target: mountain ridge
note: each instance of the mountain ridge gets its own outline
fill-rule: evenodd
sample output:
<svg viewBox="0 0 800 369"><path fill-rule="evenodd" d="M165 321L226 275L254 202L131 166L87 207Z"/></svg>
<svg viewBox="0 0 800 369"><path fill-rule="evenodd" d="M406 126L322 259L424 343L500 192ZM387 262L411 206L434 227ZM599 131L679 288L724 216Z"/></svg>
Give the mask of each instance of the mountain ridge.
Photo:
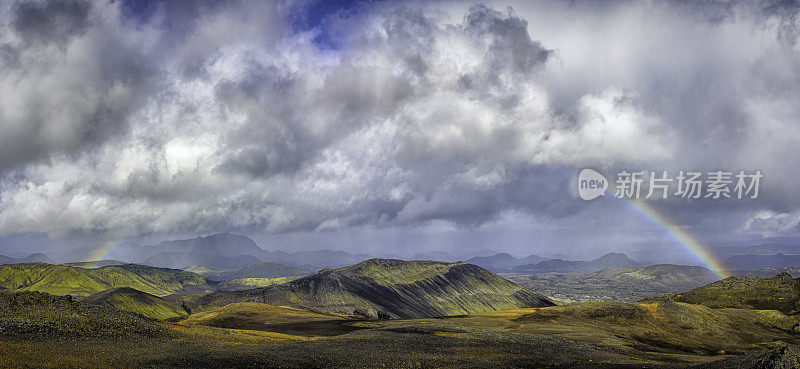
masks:
<svg viewBox="0 0 800 369"><path fill-rule="evenodd" d="M202 308L218 306L234 302L256 301L276 305L285 305L373 318L406 318L457 315L508 308L549 306L554 305L549 299L474 265L463 263L450 263L430 261L408 261L393 259L370 259L351 266L335 269L325 269L315 273L283 284L235 292L219 292L203 296L192 303Z"/></svg>

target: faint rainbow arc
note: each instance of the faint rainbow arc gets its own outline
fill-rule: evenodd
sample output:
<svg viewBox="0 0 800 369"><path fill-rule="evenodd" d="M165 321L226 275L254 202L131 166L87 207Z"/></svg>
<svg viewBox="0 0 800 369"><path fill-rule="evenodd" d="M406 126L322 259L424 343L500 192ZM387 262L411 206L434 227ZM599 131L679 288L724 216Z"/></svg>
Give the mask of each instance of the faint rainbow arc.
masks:
<svg viewBox="0 0 800 369"><path fill-rule="evenodd" d="M721 261L714 256L705 245L690 234L676 225L652 206L642 201L625 199L621 199L623 203L627 205L632 209L637 212L644 215L648 220L666 231L666 233L685 249L691 253L716 275L722 279L727 278L729 274ZM620 199L612 194L613 198Z"/></svg>
<svg viewBox="0 0 800 369"><path fill-rule="evenodd" d="M87 261L94 262L107 259L109 254L117 247L123 243L125 237L121 237L119 238L115 238L102 244L101 246L93 250L89 255Z"/></svg>

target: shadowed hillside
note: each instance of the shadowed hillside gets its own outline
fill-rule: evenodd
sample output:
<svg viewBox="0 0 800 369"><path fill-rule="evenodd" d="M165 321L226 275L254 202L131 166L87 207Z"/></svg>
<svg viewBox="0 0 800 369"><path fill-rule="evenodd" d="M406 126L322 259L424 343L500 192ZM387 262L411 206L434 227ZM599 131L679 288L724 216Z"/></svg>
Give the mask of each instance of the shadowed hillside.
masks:
<svg viewBox="0 0 800 369"><path fill-rule="evenodd" d="M512 283L475 265L426 261L406 261L390 259L371 259L352 266L331 270L327 269L284 284L237 292L219 292L200 297L193 303L203 309L235 302L260 302L276 305L287 305L368 317L401 318L446 316L514 308L547 306L554 305L550 300L532 291Z"/></svg>
<svg viewBox="0 0 800 369"><path fill-rule="evenodd" d="M129 287L158 296L162 296L178 292L186 288L193 287L197 288L206 286L206 279L196 274L172 269L165 269L133 264L106 266L94 269L87 269L63 265L35 264L16 264L0 266L0 286L10 292L17 291L36 291L59 295L86 296L117 287Z"/></svg>
<svg viewBox="0 0 800 369"><path fill-rule="evenodd" d="M162 320L187 315L189 312L179 303L164 300L156 296L127 287L121 287L100 292L90 296L80 302L86 304L108 306L118 310L136 313L149 318Z"/></svg>

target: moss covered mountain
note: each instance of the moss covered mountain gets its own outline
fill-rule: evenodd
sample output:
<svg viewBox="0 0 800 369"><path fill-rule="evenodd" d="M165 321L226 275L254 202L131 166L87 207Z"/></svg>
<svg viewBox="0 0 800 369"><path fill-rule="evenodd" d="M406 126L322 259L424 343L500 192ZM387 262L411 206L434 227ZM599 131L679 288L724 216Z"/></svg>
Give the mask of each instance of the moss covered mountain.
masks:
<svg viewBox="0 0 800 369"><path fill-rule="evenodd" d="M201 287L206 286L206 279L196 274L179 270L159 268L132 264L107 266L94 269L87 269L64 265L54 265L38 263L14 264L0 266L0 288L10 292L17 291L34 291L43 292L55 295L70 295L78 297L83 297L117 287L130 287L148 293L159 296L175 293L189 287Z"/></svg>
<svg viewBox="0 0 800 369"><path fill-rule="evenodd" d="M676 301L703 305L714 308L738 308L768 310L776 310L792 314L800 312L800 279L796 279L785 273L781 273L771 278L745 277L730 277L705 286L699 287L675 297Z"/></svg>
<svg viewBox="0 0 800 369"><path fill-rule="evenodd" d="M90 296L80 302L86 304L106 306L120 310L135 313L149 318L161 320L187 315L190 312L182 306L182 304L171 301L167 301L157 296L153 295L128 287L119 287L100 292Z"/></svg>
<svg viewBox="0 0 800 369"><path fill-rule="evenodd" d="M225 305L236 302L259 302L275 305L285 305L368 317L393 318L433 317L458 315L505 309L548 306L555 305L550 300L530 290L515 284L477 266L463 263L450 263L430 261L406 261L390 259L371 259L351 266L337 269L328 269L282 284L243 291L214 293L197 298L192 304L202 309Z"/></svg>

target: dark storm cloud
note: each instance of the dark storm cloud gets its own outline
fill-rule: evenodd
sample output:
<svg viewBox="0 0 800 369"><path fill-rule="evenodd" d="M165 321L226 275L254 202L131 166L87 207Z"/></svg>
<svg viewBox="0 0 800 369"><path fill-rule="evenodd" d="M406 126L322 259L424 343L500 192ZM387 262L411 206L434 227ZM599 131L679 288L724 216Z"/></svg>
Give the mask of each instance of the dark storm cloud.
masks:
<svg viewBox="0 0 800 369"><path fill-rule="evenodd" d="M11 23L14 30L26 43L42 42L47 43L51 42L61 44L65 42L75 35L83 33L89 27L89 13L92 5L89 1L73 0L64 0L62 1L51 1L41 2L27 1L18 3L14 6Z"/></svg>
<svg viewBox="0 0 800 369"><path fill-rule="evenodd" d="M441 221L473 228L502 219L510 212L573 221L587 205L575 198L572 184L577 168L670 170L695 169L764 170L763 199L740 205L698 203L690 211L680 203L668 203L685 224L736 211L737 226L760 232L770 220L789 230L800 199L793 193L800 183L797 155L800 71L796 45L797 8L790 4L764 3L551 4L535 3L474 5L439 3L377 4L345 7L297 27L298 11L309 7L275 2L20 2L1 7L4 27L0 43L0 89L14 92L0 102L1 232L152 234L236 230L276 232L333 230L364 226L415 227ZM759 218L748 228L740 219Z"/></svg>

